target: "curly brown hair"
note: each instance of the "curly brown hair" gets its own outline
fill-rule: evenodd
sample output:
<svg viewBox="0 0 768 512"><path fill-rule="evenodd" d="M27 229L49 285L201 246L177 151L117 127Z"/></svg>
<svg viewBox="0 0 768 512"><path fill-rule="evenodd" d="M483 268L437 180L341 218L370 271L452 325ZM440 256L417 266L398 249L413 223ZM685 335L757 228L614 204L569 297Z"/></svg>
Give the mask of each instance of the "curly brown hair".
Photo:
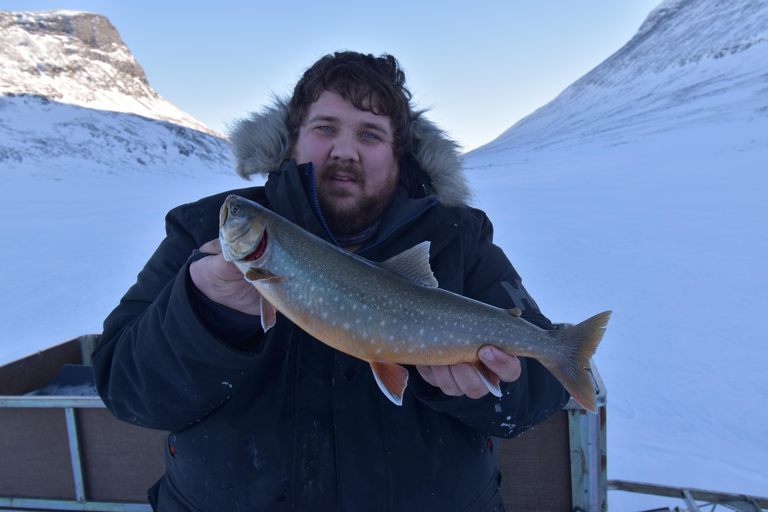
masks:
<svg viewBox="0 0 768 512"><path fill-rule="evenodd" d="M309 68L298 82L288 105L287 127L290 139L290 154L292 154L299 130L309 105L313 104L326 91L337 93L358 109L388 116L391 121L394 134L393 153L398 160L411 145L410 128L410 104L411 94L405 85L405 75L397 60L389 54L383 54L379 57L368 54L348 51L325 55Z"/></svg>

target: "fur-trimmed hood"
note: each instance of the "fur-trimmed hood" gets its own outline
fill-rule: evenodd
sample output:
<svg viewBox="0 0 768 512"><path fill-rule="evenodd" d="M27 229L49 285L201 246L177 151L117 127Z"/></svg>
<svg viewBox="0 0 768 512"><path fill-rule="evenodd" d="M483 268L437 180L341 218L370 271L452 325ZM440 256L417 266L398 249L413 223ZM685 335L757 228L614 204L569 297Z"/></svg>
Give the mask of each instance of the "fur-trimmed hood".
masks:
<svg viewBox="0 0 768 512"><path fill-rule="evenodd" d="M236 170L239 175L247 179L256 174L266 175L273 172L279 172L282 162L291 157L288 153L287 101L277 98L273 104L247 118L236 121L229 134L230 145L236 160ZM425 118L422 111L412 111L411 133L412 139L411 152L416 162L429 178L429 188L439 202L447 207L466 206L469 200L470 192L464 172L458 145L433 123Z"/></svg>

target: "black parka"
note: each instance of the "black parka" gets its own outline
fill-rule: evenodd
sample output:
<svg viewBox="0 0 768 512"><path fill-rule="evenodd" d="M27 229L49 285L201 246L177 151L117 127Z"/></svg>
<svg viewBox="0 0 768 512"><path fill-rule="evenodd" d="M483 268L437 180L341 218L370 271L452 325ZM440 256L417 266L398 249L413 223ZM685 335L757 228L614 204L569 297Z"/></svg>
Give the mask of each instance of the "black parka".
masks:
<svg viewBox="0 0 768 512"><path fill-rule="evenodd" d="M167 430L166 473L150 494L158 510L267 511L502 511L497 465L497 437L515 437L560 409L568 399L567 391L537 361L521 358L522 375L515 383L502 383L502 398L488 395L480 399L448 397L425 382L413 367L401 407L394 406L379 390L368 364L322 344L278 314L277 325L265 334L258 319L212 303L193 287L188 271L189 261L201 255L194 250L218 236L218 210L230 192L257 201L318 236L330 240L316 207L311 165L297 166L291 160L279 174L271 174L266 186L227 192L173 209L166 218L167 236L104 325L103 335L93 357L99 395L117 418L144 427ZM357 253L374 261L382 261L425 240L431 241L430 262L440 287L503 308L521 308L524 318L543 328L552 328L520 283L520 278L501 250L492 243L492 225L481 211L467 207L446 208L431 196L415 197L424 187L403 184L374 236Z"/></svg>

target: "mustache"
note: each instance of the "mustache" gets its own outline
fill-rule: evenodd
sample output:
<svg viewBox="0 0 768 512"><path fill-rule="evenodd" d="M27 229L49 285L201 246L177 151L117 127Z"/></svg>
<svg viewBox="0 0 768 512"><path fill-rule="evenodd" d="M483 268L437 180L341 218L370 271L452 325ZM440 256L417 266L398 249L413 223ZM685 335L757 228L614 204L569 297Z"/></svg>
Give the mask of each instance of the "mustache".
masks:
<svg viewBox="0 0 768 512"><path fill-rule="evenodd" d="M324 166L320 173L320 178L325 179L335 174L340 173L347 175L352 179L358 182L364 183L364 176L360 168L354 165L333 162Z"/></svg>

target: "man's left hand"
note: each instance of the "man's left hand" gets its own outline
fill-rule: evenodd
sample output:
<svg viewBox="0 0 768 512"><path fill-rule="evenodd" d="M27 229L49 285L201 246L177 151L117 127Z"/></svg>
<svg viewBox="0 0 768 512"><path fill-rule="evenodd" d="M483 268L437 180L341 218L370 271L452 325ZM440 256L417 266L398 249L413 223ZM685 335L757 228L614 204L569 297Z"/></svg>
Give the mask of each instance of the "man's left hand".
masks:
<svg viewBox="0 0 768 512"><path fill-rule="evenodd" d="M468 362L454 365L432 366L417 365L416 367L423 378L430 384L441 389L447 396L466 396L475 399L485 396L489 391L476 370ZM518 379L521 373L521 367L519 359L515 356L511 356L493 346L484 346L479 350L480 361L492 371L504 382L512 382Z"/></svg>

